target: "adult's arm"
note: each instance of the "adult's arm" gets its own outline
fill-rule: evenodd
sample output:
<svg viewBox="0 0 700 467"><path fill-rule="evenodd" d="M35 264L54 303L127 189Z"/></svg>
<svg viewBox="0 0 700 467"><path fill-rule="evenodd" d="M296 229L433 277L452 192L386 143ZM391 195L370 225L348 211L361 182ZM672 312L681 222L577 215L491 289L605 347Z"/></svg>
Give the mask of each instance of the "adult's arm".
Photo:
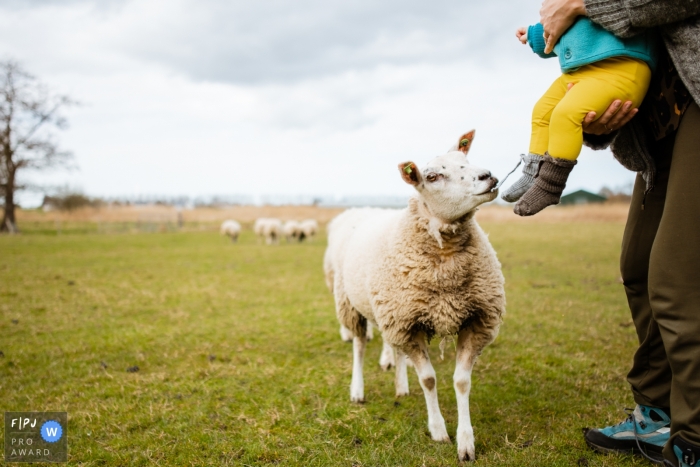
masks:
<svg viewBox="0 0 700 467"><path fill-rule="evenodd" d="M700 1L696 0L544 0L540 12L546 42L545 53L550 53L561 36L573 23L578 16L589 16L591 20L613 33L621 37L630 37L642 31L643 29L677 22L700 14Z"/></svg>
<svg viewBox="0 0 700 467"><path fill-rule="evenodd" d="M700 1L696 0L584 0L586 12L590 19L616 35L623 37L629 37L639 33L643 29L659 26L680 21L700 14ZM546 4L552 0L545 0Z"/></svg>

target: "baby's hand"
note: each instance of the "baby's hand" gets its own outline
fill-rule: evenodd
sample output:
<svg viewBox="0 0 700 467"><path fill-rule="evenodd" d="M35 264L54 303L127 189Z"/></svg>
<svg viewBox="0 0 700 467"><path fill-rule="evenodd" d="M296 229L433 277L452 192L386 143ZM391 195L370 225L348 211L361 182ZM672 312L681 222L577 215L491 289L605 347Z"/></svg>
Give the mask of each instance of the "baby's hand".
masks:
<svg viewBox="0 0 700 467"><path fill-rule="evenodd" d="M516 31L516 36L519 41L523 44L527 44L527 28L525 27L519 27Z"/></svg>

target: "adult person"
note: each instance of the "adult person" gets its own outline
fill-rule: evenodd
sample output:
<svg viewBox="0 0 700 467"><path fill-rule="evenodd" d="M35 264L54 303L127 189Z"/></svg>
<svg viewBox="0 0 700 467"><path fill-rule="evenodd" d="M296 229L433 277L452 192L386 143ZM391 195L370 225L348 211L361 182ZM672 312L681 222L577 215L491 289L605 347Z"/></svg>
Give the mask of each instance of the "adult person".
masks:
<svg viewBox="0 0 700 467"><path fill-rule="evenodd" d="M619 37L628 37L650 28L657 30L662 46L662 58L644 103L637 109L617 101L598 119L591 113L585 119L586 144L596 149L610 146L615 156L625 167L638 172L622 244L621 272L639 343L628 378L637 405L633 413L618 425L586 431L585 438L588 445L600 451L645 452L669 466L700 466L700 182L700 33L700 0L544 0L540 13L548 53L578 16L584 15Z"/></svg>

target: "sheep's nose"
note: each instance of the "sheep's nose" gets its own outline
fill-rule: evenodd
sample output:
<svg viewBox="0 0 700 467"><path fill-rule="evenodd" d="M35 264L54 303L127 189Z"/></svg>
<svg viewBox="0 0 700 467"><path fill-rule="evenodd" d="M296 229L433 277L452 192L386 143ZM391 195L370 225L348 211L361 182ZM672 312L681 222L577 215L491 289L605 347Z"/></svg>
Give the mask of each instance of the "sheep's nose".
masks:
<svg viewBox="0 0 700 467"><path fill-rule="evenodd" d="M478 176L478 180L483 181L487 180L487 179L491 178L491 172L486 172L484 173L483 173Z"/></svg>

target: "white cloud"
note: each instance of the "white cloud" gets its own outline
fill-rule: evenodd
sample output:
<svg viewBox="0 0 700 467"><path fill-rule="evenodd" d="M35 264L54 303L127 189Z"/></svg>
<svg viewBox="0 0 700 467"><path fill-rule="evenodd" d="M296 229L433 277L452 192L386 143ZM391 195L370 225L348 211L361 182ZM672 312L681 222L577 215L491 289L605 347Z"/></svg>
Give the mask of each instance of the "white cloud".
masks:
<svg viewBox="0 0 700 467"><path fill-rule="evenodd" d="M0 4L0 55L17 59L54 88L70 94L86 104L70 112L71 129L61 136L64 147L74 150L81 171L38 176L41 180L68 181L94 195L256 193L402 194L410 191L397 177L396 163L411 158L421 163L447 149L458 135L472 127L478 128L472 160L501 176L508 172L527 148L531 107L558 73L557 62L538 59L512 37L515 26L536 20L539 4L504 0L493 2L359 2L283 1L240 2L142 0L104 4L85 1ZM633 178L606 153L584 152L568 186L572 188L622 184Z"/></svg>

